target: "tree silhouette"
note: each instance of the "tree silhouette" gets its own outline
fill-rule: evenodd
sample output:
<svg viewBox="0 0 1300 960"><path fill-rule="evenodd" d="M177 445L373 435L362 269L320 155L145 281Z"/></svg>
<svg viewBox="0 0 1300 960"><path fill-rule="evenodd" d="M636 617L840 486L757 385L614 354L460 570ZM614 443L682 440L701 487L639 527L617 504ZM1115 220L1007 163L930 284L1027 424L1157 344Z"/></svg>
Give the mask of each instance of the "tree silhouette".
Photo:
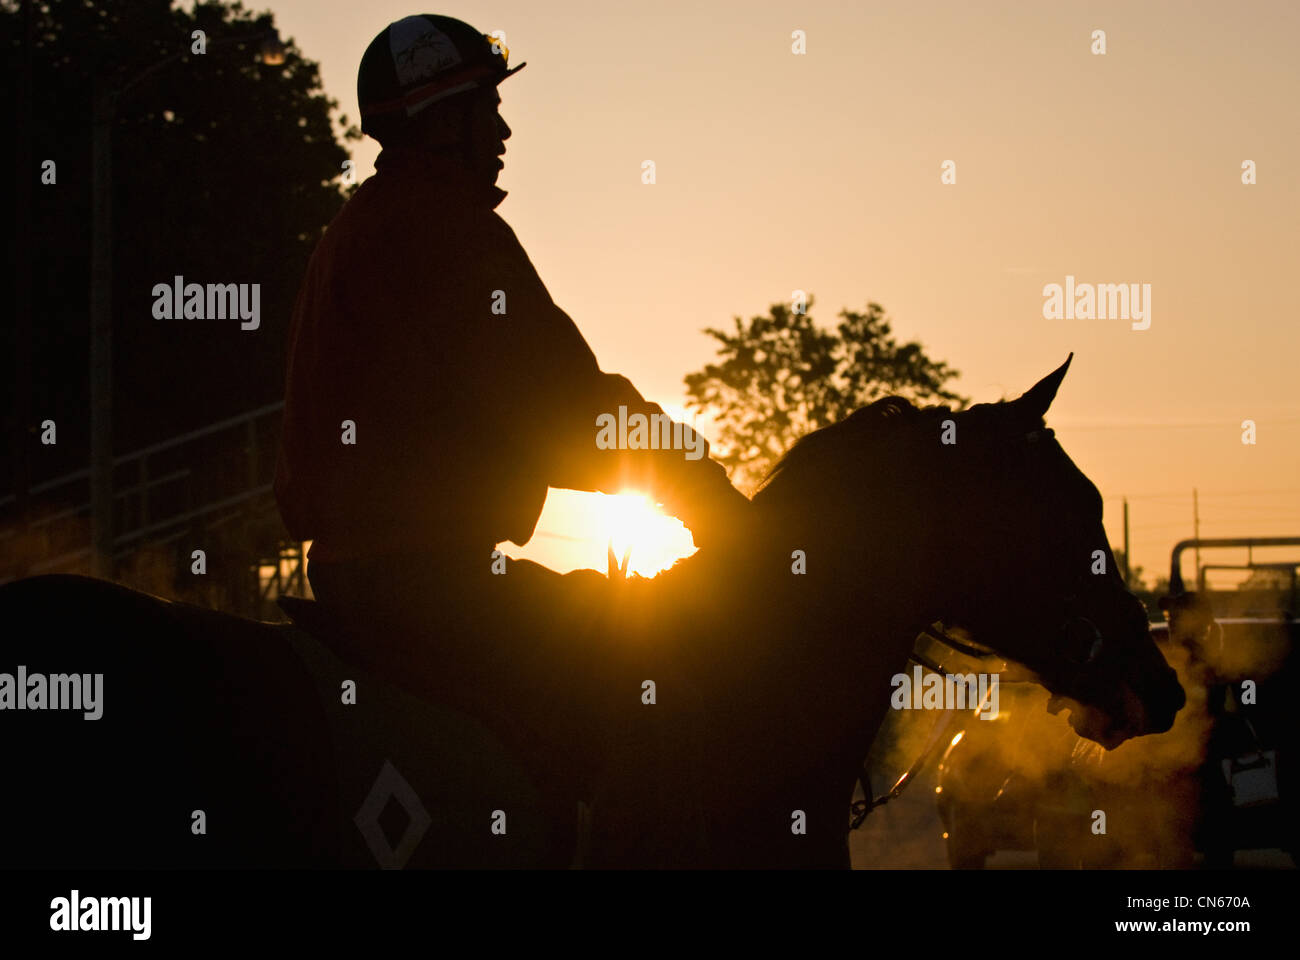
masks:
<svg viewBox="0 0 1300 960"><path fill-rule="evenodd" d="M943 362L930 359L918 342L898 343L882 306L872 301L863 313L843 309L835 333L817 327L810 312L775 303L767 316L754 316L747 324L736 316L734 334L709 327L704 331L718 341L721 360L685 377L689 408L712 411L720 424L714 455L730 470L732 479L741 489L752 490L784 451L803 434L838 421L862 406L887 395L898 395L917 402L949 402L960 409L969 401L944 386L959 373Z"/></svg>
<svg viewBox="0 0 1300 960"><path fill-rule="evenodd" d="M286 39L284 63L272 66L255 60L261 38L274 24L270 13L253 15L237 3L200 3L191 10L174 9L170 1L46 0L30 4L31 42L21 5L0 5L0 49L4 49L5 90L21 91L24 58L30 56L30 124L24 124L18 96L6 97L7 121L19 145L3 152L12 188L1 193L7 242L25 247L21 261L12 252L0 265L0 287L13 291L18 269L31 280L30 310L0 310L0 353L32 368L29 396L23 404L10 369L2 376L7 427L20 435L48 417L58 423L58 446L41 450L32 465L33 480L86 466L89 446L88 313L92 210L92 95L97 88L117 90L148 73L120 97L113 129L113 274L114 442L117 454L281 398L288 317L313 246L346 197L340 183L348 155L336 136L333 102L322 93L318 68ZM152 288L178 275L193 283L260 283L260 330L240 331L238 321L154 319ZM193 53L195 30L206 34L207 53ZM359 139L360 133L340 118L342 140ZM55 163L56 183L42 183L45 162ZM31 206L25 215L14 199L24 190ZM18 334L29 323L30 345Z"/></svg>

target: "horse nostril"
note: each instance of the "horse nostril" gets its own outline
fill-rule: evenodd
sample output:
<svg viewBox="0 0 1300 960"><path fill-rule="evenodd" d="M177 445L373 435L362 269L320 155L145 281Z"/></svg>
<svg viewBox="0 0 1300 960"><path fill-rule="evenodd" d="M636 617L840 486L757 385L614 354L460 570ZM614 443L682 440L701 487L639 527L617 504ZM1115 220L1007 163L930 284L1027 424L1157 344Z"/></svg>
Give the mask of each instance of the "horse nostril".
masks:
<svg viewBox="0 0 1300 960"><path fill-rule="evenodd" d="M1186 703L1186 694L1172 670L1161 680L1159 697L1154 698L1153 708L1149 712L1150 722L1149 733L1162 733L1171 729L1178 713Z"/></svg>

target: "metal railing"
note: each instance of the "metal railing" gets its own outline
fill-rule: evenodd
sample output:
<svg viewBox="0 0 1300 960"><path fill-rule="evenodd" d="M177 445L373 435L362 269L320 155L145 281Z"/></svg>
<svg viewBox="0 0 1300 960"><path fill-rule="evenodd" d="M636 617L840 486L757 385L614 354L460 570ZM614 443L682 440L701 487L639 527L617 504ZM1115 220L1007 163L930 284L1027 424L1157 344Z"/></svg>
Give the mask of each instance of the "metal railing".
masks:
<svg viewBox="0 0 1300 960"><path fill-rule="evenodd" d="M189 531L209 525L223 512L256 506L258 501L270 501L282 403L276 401L114 458L113 559L119 563L146 543L169 543L183 538ZM86 565L90 558L90 470L86 467L31 486L27 496L29 507L24 517L3 517L18 499L13 494L0 498L0 557L22 544L27 557L9 557L0 571L0 584L24 575L67 571ZM263 556L279 556L279 544L267 543Z"/></svg>

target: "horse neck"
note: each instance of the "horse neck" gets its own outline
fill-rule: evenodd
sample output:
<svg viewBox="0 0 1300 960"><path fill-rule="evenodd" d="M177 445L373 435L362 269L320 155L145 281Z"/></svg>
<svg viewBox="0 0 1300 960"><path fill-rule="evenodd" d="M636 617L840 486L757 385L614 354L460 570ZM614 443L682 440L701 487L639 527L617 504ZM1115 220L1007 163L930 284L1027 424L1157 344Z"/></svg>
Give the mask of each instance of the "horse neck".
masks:
<svg viewBox="0 0 1300 960"><path fill-rule="evenodd" d="M928 623L928 598L938 589L942 574L927 560L938 535L933 529L898 530L916 516L916 524L931 522L923 511L899 511L896 504L885 504L863 516L862 528L844 532L843 542L863 545L853 551L835 549L829 536L820 538L821 547L778 523L766 524L731 564L706 560L700 567L703 581L716 584L715 596L736 598L719 606L714 647L722 656L713 666L717 715L721 717L718 747L730 755L719 762L727 782L718 785L715 803L739 810L751 796L755 808L801 801L824 818L845 817L853 780L888 709L892 675L902 670L919 629ZM791 554L804 538L807 572L796 574ZM822 529L837 529L828 517Z"/></svg>
<svg viewBox="0 0 1300 960"><path fill-rule="evenodd" d="M763 590L751 599L747 629L770 645L767 659L779 663L788 654L813 663L817 678L828 687L846 687L861 701L879 699L880 690L889 691L888 680L906 657L919 631L941 616L948 605L954 570L948 560L954 551L943 528L942 513L902 490L861 511L850 527L829 517L814 524L837 533L806 549L807 573L795 574L790 554L805 537L777 526L753 547L755 554L773 558L764 568Z"/></svg>

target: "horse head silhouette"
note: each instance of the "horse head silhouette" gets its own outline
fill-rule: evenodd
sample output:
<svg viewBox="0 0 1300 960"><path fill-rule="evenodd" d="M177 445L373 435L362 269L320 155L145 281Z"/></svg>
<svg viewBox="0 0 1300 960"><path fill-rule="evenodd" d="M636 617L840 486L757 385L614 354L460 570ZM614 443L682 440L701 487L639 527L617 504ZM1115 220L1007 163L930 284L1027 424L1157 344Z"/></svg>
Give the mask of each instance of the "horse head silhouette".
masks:
<svg viewBox="0 0 1300 960"><path fill-rule="evenodd" d="M918 626L935 621L960 630L1003 656L1027 666L1054 695L1048 709L1070 708L1070 723L1077 733L1111 749L1131 737L1168 730L1185 699L1176 677L1151 638L1146 610L1123 582L1102 525L1102 496L1068 457L1043 419L1069 367L1070 359L1014 401L977 405L958 413L944 407L919 408L897 397L885 398L800 441L778 465L755 499L769 528L828 557L827 572L841 596L886 591L915 610ZM846 538L845 533L870 530L872 535Z"/></svg>

